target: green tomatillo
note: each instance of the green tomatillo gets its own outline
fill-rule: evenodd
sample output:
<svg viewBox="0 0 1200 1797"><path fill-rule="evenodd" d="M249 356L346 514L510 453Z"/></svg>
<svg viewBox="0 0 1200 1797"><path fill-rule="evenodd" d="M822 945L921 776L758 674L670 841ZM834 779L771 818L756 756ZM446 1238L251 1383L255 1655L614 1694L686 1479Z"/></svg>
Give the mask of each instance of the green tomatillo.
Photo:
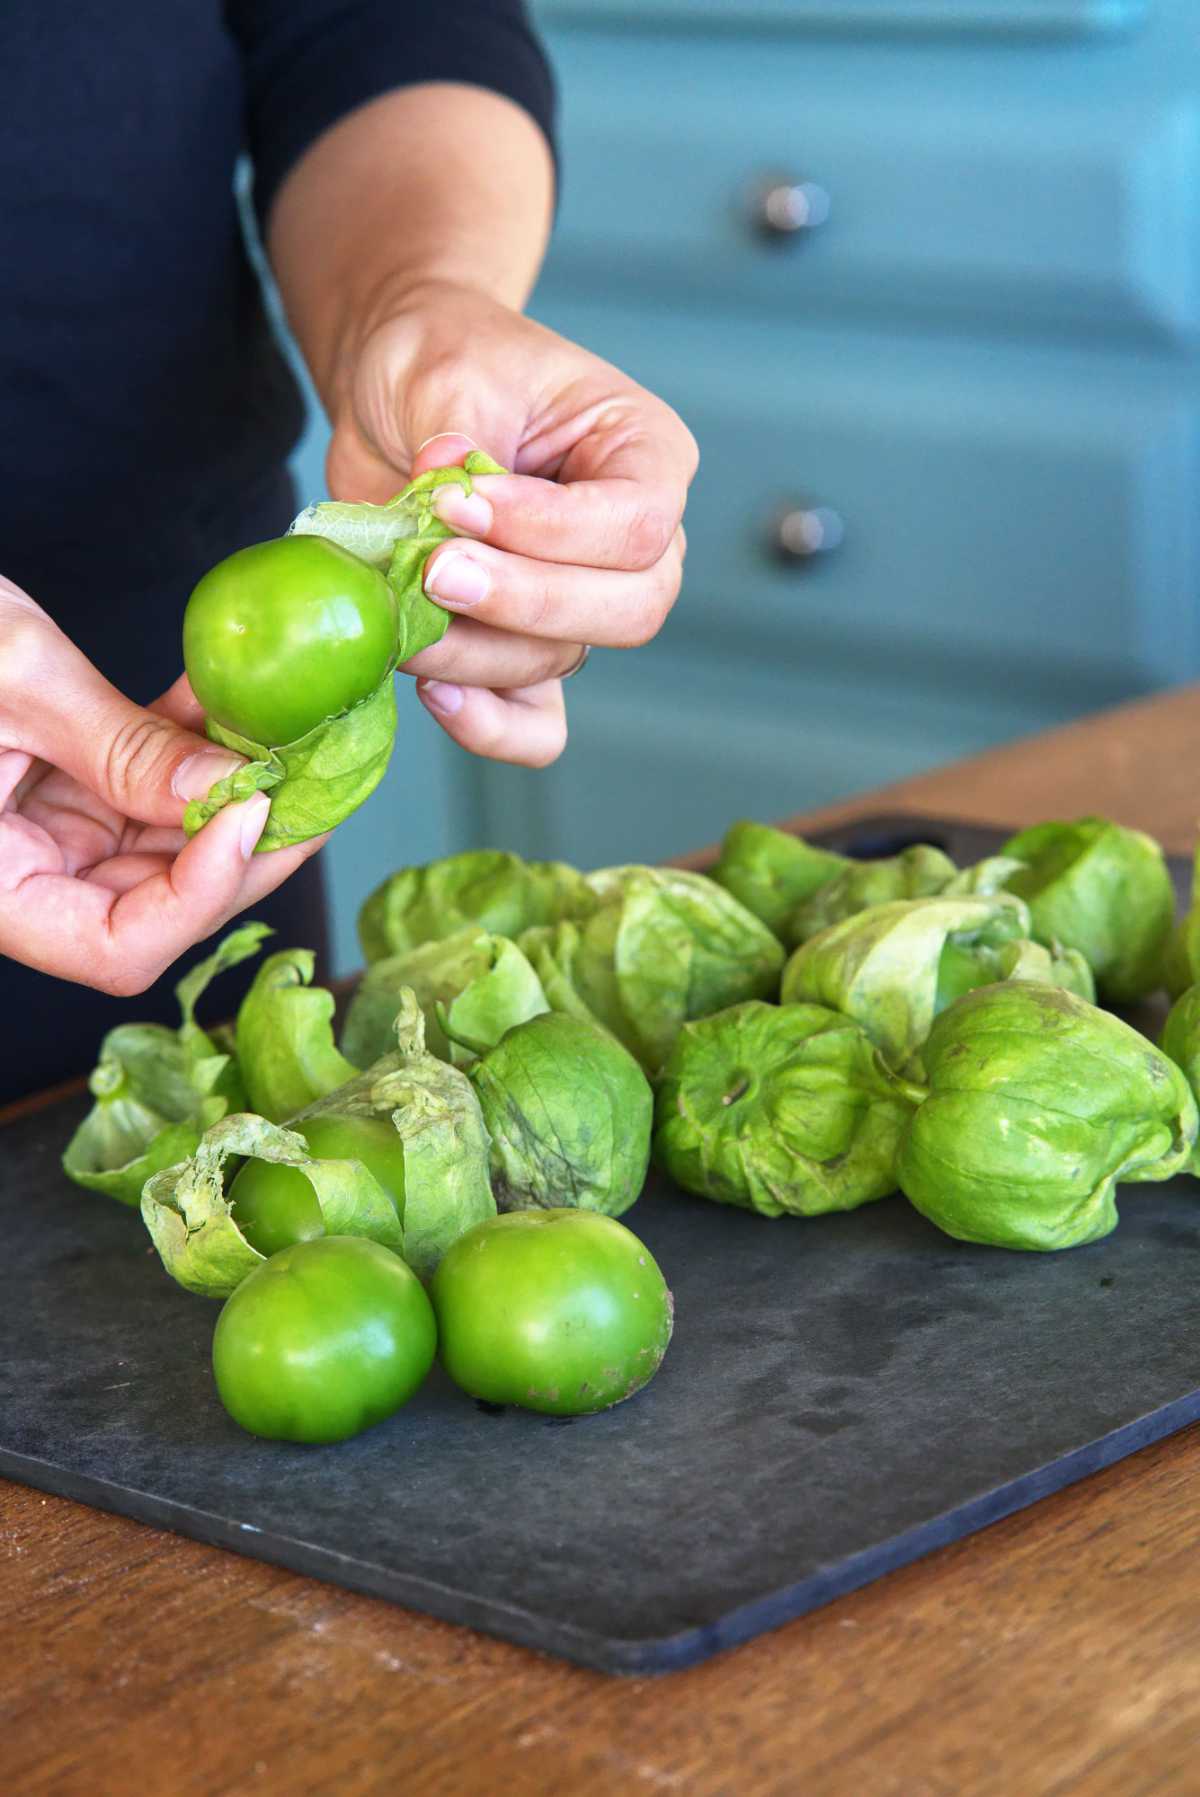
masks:
<svg viewBox="0 0 1200 1797"><path fill-rule="evenodd" d="M1115 1004L1132 1002L1159 986L1175 910L1174 890L1161 848L1150 836L1100 817L1089 816L1070 822L1044 822L1018 832L1004 846L1004 851L1026 864L1005 881L1007 889L1019 895L1029 906L1034 937L1080 951L1091 965L1100 996Z"/></svg>
<svg viewBox="0 0 1200 1797"><path fill-rule="evenodd" d="M915 1207L946 1233L967 1241L1018 1249L1053 1251L1106 1237L1117 1224L1115 1189L1119 1182L1161 1181L1186 1168L1197 1136L1197 1107L1181 1068L1124 1022L1062 988L1010 980L971 992L936 1020L921 1053L929 1094L916 1110L900 1151L899 1185Z"/></svg>
<svg viewBox="0 0 1200 1797"><path fill-rule="evenodd" d="M591 1020L560 1013L545 1013L512 1027L471 1069L471 1078L491 1140L490 1163L493 1194L500 1210L572 1207L617 1216L629 1208L641 1194L649 1159L654 1103L652 1089L638 1062L606 1029Z"/></svg>
<svg viewBox="0 0 1200 1797"><path fill-rule="evenodd" d="M488 1173L489 1139L476 1095L465 1073L431 1055L425 1047L423 1015L411 989L399 992L393 1031L394 1048L348 1083L306 1109L293 1121L296 1128L333 1119L374 1120L394 1131L403 1158L404 1256L422 1279L428 1279L447 1248L472 1225L497 1213Z"/></svg>
<svg viewBox="0 0 1200 1797"><path fill-rule="evenodd" d="M405 952L376 961L367 968L348 1008L342 1046L362 1066L388 1052L395 1042L394 1023L401 991L409 987L415 994L425 1017L426 1043L431 1053L456 1065L469 1066L514 1025L550 1009L539 980L521 950L508 938L471 925L451 936L421 944Z"/></svg>
<svg viewBox="0 0 1200 1797"><path fill-rule="evenodd" d="M226 558L203 577L189 599L184 621L184 661L194 693L207 716L234 733L271 748L290 743L365 700L392 669L396 637L396 599L384 575L336 543L321 537L287 536L247 547Z"/></svg>
<svg viewBox="0 0 1200 1797"><path fill-rule="evenodd" d="M229 1188L229 1203L240 1232L261 1255L268 1256L289 1245L328 1234L319 1195L307 1176L294 1165L252 1157L244 1162ZM403 1142L389 1121L375 1117L327 1115L305 1119L292 1126L292 1132L303 1139L309 1156L315 1160L355 1161L365 1167L389 1197L402 1224L404 1215L405 1175Z"/></svg>
<svg viewBox="0 0 1200 1797"><path fill-rule="evenodd" d="M643 1388L660 1366L672 1334L673 1304L661 1270L642 1242L617 1220L574 1209L513 1211L469 1230L445 1255L429 1288L438 1322L441 1361L450 1378L476 1398L560 1416L586 1415L612 1406Z"/></svg>
<svg viewBox="0 0 1200 1797"><path fill-rule="evenodd" d="M223 1306L213 1335L213 1369L219 1396L232 1418L250 1433L269 1439L308 1443L343 1441L390 1416L414 1395L431 1368L436 1350L436 1325L428 1297L412 1271L391 1250L361 1238L333 1236L284 1249L248 1276Z"/></svg>
<svg viewBox="0 0 1200 1797"><path fill-rule="evenodd" d="M750 820L738 820L726 831L719 858L709 876L732 894L785 942L787 922L795 910L849 866L846 856L814 846L795 834Z"/></svg>
<svg viewBox="0 0 1200 1797"><path fill-rule="evenodd" d="M323 1131L310 1142L297 1129L285 1129L245 1112L223 1118L206 1131L188 1159L148 1178L140 1200L143 1219L167 1271L188 1290L210 1297L226 1297L280 1245L324 1235L359 1235L400 1253L405 1251L403 1172L363 1130ZM227 1166L243 1162L227 1194Z"/></svg>
<svg viewBox="0 0 1200 1797"><path fill-rule="evenodd" d="M927 897L987 897L999 892L1022 864L1012 856L995 855L960 870L942 850L932 844L914 844L889 857L847 863L840 873L794 910L783 929L783 940L794 947L834 924L881 903Z"/></svg>
<svg viewBox="0 0 1200 1797"><path fill-rule="evenodd" d="M207 1127L245 1104L245 1091L237 1058L215 1032L203 1030L195 1020L195 1007L214 977L254 955L271 931L265 924L247 923L227 935L214 953L191 969L174 988L182 1016L178 1029L155 1023L123 1023L106 1033L89 1084L94 1103L68 1143L63 1159L64 1170L74 1182L136 1208L148 1177L191 1156Z"/></svg>
<svg viewBox="0 0 1200 1797"><path fill-rule="evenodd" d="M1200 1105L1200 984L1187 987L1174 1002L1167 1017L1159 1042L1160 1049L1182 1070L1195 1097ZM1200 1177L1200 1142L1193 1152L1189 1170Z"/></svg>
<svg viewBox="0 0 1200 1797"><path fill-rule="evenodd" d="M935 1009L937 1015L969 991L1001 980L1016 979L1060 986L1093 1003L1096 989L1090 965L1078 950L1049 947L1027 938L1017 938L994 947L982 942L968 947L952 938L946 942L939 959Z"/></svg>
<svg viewBox="0 0 1200 1797"><path fill-rule="evenodd" d="M856 1019L896 1071L908 1072L940 1009L970 988L1005 976L1007 955L1028 938L1029 920L1023 903L1008 893L987 896L937 897L893 901L871 906L827 927L797 949L787 963L781 984L784 1004L803 1002L825 1005Z"/></svg>
<svg viewBox="0 0 1200 1797"><path fill-rule="evenodd" d="M754 1210L765 1216L815 1215L852 1209L895 1191L898 1147L922 1090L891 1073L877 1047L854 1019L813 1003L771 1005L751 1001L684 1026L664 1067L658 1090L654 1144L655 1160L682 1188L715 1201Z"/></svg>
<svg viewBox="0 0 1200 1797"><path fill-rule="evenodd" d="M928 844L914 844L889 857L851 862L790 914L784 930L784 941L793 946L803 943L821 931L880 903L935 896L943 892L957 877L957 867L941 849Z"/></svg>
<svg viewBox="0 0 1200 1797"><path fill-rule="evenodd" d="M1200 844L1194 852L1190 902L1186 912L1170 933L1165 947L1163 963L1163 982L1173 999L1177 999L1200 979Z"/></svg>
<svg viewBox="0 0 1200 1797"><path fill-rule="evenodd" d="M406 954L429 942L445 940L472 926L498 936L515 937L526 928L553 923L590 907L591 900L582 873L562 862L528 862L516 854L495 850L470 850L425 864L397 870L369 895L359 912L359 935L367 963Z"/></svg>
<svg viewBox="0 0 1200 1797"><path fill-rule="evenodd" d="M239 1009L236 1027L237 1048L250 1110L274 1122L286 1121L314 1101L354 1077L359 1069L336 1048L333 1033L334 997L327 989L311 985L316 957L310 949L295 949L276 952L263 962Z"/></svg>
<svg viewBox="0 0 1200 1797"><path fill-rule="evenodd" d="M256 853L297 844L334 828L369 796L385 773L397 728L392 670L444 636L450 614L423 593L423 569L429 553L452 534L433 509L437 490L450 482L470 491L473 474L503 471L489 457L473 452L462 466L427 471L385 505L330 502L308 506L285 537L237 551L198 581L184 619L184 660L211 739L246 759L185 810L184 829L192 835L223 806L265 790L272 805Z"/></svg>
<svg viewBox="0 0 1200 1797"><path fill-rule="evenodd" d="M555 925L525 930L518 941L537 974L552 1008L599 1021L622 1041L654 1078L684 1023L743 1000L776 996L784 955L775 934L725 888L698 872L629 864L597 870L584 876L591 908Z"/></svg>

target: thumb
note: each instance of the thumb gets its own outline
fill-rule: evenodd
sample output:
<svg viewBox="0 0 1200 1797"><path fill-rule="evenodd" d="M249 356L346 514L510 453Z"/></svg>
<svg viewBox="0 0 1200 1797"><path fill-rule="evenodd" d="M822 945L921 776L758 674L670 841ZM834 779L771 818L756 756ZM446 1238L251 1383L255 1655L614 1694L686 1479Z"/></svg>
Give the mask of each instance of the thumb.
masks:
<svg viewBox="0 0 1200 1797"><path fill-rule="evenodd" d="M69 774L124 816L148 824L179 827L187 799L206 795L213 782L243 763L240 757L218 748L166 716L134 704L113 686L35 603L8 583L0 581L0 745L36 756Z"/></svg>

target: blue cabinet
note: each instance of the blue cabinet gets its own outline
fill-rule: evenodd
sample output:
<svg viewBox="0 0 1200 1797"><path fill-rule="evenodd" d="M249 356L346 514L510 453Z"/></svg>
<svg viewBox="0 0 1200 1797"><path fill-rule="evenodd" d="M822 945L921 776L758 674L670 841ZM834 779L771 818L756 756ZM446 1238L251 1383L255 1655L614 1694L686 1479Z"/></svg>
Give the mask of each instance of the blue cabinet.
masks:
<svg viewBox="0 0 1200 1797"><path fill-rule="evenodd" d="M1200 323L1197 275L1196 94L1119 89L1101 104L1094 85L1099 74L1133 58L1132 44L1030 55L1028 68L1012 46L837 45L680 40L671 47L628 30L583 49L574 36L557 36L565 104L563 205L540 299L552 311L559 289L649 297L701 310L716 328L713 306L766 310L796 327L812 324L1092 335L1131 345L1188 349ZM666 91L628 74L640 56L659 66Z"/></svg>
<svg viewBox="0 0 1200 1797"><path fill-rule="evenodd" d="M713 836L737 813L768 815L820 802L1200 672L1200 41L1191 0L533 0L561 77L564 181L557 235L531 310L665 395L694 429L703 455L689 510L685 591L661 638L637 653L597 654L570 689L572 740L560 764L537 775L478 762L439 742L422 717L408 723L408 768L354 851L339 836L332 853L340 903L418 847L485 841L589 862L670 854Z"/></svg>
<svg viewBox="0 0 1200 1797"><path fill-rule="evenodd" d="M562 204L556 239L532 310L665 394L695 431L703 456L689 511L685 593L660 640L632 656L595 658L571 692L572 741L561 764L536 778L492 767L471 770L485 830L528 848L602 858L672 852L716 834L732 814L798 809L1200 672L1200 41L1190 0L759 0L543 0L536 8L559 67L564 99Z"/></svg>
<svg viewBox="0 0 1200 1797"><path fill-rule="evenodd" d="M1144 17L1148 0L649 0L642 6L634 0L542 0L541 11L552 21L592 23L602 19L621 26L671 24L731 30L761 28L836 33L926 34L955 37L994 36L1027 38L1084 36L1123 31Z"/></svg>

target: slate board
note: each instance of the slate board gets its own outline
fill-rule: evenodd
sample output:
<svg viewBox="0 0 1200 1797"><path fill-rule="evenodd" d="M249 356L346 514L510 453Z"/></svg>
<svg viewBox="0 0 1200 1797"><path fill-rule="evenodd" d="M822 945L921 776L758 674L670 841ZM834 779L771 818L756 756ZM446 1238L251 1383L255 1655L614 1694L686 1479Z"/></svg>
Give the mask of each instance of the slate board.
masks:
<svg viewBox="0 0 1200 1797"><path fill-rule="evenodd" d="M186 1295L163 1274L136 1215L69 1185L57 1157L84 1104L72 1100L0 1130L0 1474L610 1671L636 1674L681 1668L775 1626L1070 1483L1200 1417L1200 1331L1196 1320L1200 1187L1188 1180L1126 1189L1120 1230L1105 1243L1046 1258L955 1245L895 1197L851 1216L770 1222L652 1186L626 1219L660 1261L677 1296L677 1335L659 1376L639 1397L600 1417L563 1423L515 1412L485 1413L436 1374L406 1410L358 1440L319 1450L255 1442L227 1420L210 1384L209 1343L217 1306ZM855 830L852 846L876 855L914 838L910 821L881 820ZM943 826L936 836L963 861L994 848L995 834Z"/></svg>

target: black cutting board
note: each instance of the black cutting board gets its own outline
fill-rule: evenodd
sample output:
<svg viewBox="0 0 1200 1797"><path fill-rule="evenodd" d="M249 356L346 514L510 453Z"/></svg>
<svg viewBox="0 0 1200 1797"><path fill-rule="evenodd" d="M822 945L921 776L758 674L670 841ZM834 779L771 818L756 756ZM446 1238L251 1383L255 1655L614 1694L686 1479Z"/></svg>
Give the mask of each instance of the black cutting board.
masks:
<svg viewBox="0 0 1200 1797"><path fill-rule="evenodd" d="M57 1159L84 1101L49 1108L0 1130L0 1474L617 1673L678 1669L777 1625L1100 1468L1200 1417L1200 1184L1127 1187L1120 1230L1106 1242L1051 1257L969 1248L949 1241L896 1197L850 1216L771 1222L652 1186L626 1220L658 1257L677 1296L677 1335L658 1378L638 1397L599 1417L567 1423L477 1407L436 1374L406 1410L360 1439L332 1448L257 1443L227 1419L212 1390L208 1349L217 1306L187 1295L164 1275L137 1215L68 1184ZM929 834L906 821L880 820L823 839L875 855ZM964 862L997 846L996 834L940 824L932 835Z"/></svg>

